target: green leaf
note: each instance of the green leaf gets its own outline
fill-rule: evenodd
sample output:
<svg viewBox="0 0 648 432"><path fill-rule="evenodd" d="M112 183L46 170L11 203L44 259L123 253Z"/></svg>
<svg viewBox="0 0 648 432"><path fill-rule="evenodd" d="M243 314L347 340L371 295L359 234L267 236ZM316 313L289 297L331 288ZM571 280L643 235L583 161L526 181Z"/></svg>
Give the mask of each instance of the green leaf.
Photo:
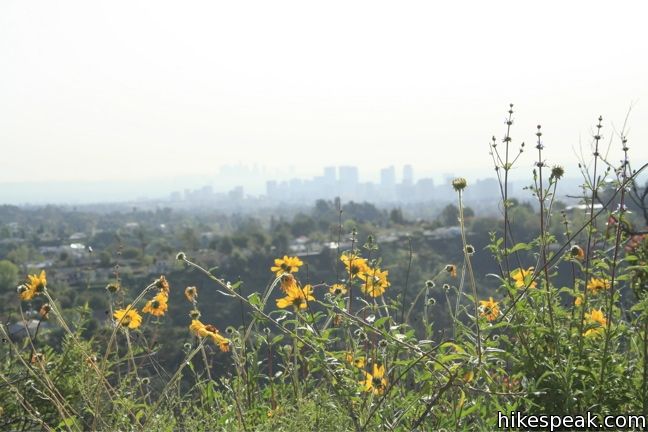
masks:
<svg viewBox="0 0 648 432"><path fill-rule="evenodd" d="M260 308L262 305L262 301L260 297L259 293L255 292L247 296L249 302L253 305Z"/></svg>
<svg viewBox="0 0 648 432"><path fill-rule="evenodd" d="M532 246L526 243L518 243L511 248L507 249L507 253L510 254L523 250L531 250Z"/></svg>

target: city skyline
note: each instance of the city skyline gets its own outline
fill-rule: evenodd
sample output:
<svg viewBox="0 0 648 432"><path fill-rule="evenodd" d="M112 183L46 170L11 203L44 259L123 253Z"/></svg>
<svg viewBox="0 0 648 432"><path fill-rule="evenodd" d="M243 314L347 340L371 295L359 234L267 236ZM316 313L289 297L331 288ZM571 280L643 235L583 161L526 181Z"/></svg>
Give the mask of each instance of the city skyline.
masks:
<svg viewBox="0 0 648 432"><path fill-rule="evenodd" d="M492 135L502 140L509 103L514 103L513 145L534 144L536 125L542 123L546 157L554 163L566 164L588 150L599 114L603 116L605 144L619 134L631 106L628 122L630 157L640 162L648 160L648 81L648 58L643 53L648 34L641 9L630 3L545 2L530 13L520 2L504 1L495 5L476 1L395 4L365 1L319 4L294 1L235 3L197 1L179 8L174 2L135 0L111 5L75 0L64 2L1 2L0 16L0 142L4 151L0 163L0 183L130 181L212 174L215 166L239 163L264 165L276 171L293 164L300 176L330 165L353 165L365 170L423 160L428 170L461 174L489 171L488 144Z"/></svg>
<svg viewBox="0 0 648 432"><path fill-rule="evenodd" d="M249 203L262 203L268 200L297 203L318 199L330 199L340 196L347 200L383 203L442 201L454 199L454 194L450 185L451 180L457 176L466 177L469 183L468 195L474 194L475 185L491 184L492 193L498 191L493 186L497 181L493 171L484 175L472 172L465 175L449 172L431 173L425 170L418 170L414 164L379 166L372 174L353 165L325 166L315 173L299 175L295 169L275 171L259 165L223 165L214 175L116 182L44 182L4 184L0 183L0 204L23 205L73 205L139 202L213 203L230 200L239 203L246 199ZM509 178L511 184L527 186L532 167L516 167ZM572 192L582 182L573 170L562 180Z"/></svg>

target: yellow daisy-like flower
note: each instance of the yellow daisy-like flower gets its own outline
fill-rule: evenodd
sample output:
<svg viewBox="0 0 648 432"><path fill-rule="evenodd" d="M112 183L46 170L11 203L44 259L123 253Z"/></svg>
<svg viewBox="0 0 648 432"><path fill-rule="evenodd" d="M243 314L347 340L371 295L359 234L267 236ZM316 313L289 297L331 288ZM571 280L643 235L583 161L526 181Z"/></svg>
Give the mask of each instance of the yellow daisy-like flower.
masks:
<svg viewBox="0 0 648 432"><path fill-rule="evenodd" d="M132 308L132 304L127 307L128 308L120 309L114 312L113 317L116 321L117 325L119 325L133 329L140 327L142 320L141 316L136 309Z"/></svg>
<svg viewBox="0 0 648 432"><path fill-rule="evenodd" d="M584 336L589 336L593 335L598 334L604 330L605 326L607 326L607 320L603 312L599 309L592 309L590 312L585 314L585 319L586 323L590 325L594 325L594 327L588 329L584 332Z"/></svg>
<svg viewBox="0 0 648 432"><path fill-rule="evenodd" d="M527 282L532 278L534 268L530 267L526 270L520 268L516 269L511 273L511 277L514 279L516 288L523 288L527 286ZM538 284L534 281L528 286L531 288L536 288Z"/></svg>
<svg viewBox="0 0 648 432"><path fill-rule="evenodd" d="M387 385L387 379L384 377L385 373L385 369L383 365L379 366L375 363L373 366L373 373L371 373L364 371L363 372L365 376L365 380L361 381L360 384L363 385L365 392L373 392L374 395L381 395L385 392Z"/></svg>
<svg viewBox="0 0 648 432"><path fill-rule="evenodd" d="M481 308L480 316L485 317L489 321L493 321L497 319L500 313L498 302L494 301L492 297L489 297L489 300L480 300L480 310Z"/></svg>
<svg viewBox="0 0 648 432"><path fill-rule="evenodd" d="M362 258L357 254L348 252L346 252L341 255L340 260L345 264L346 270L350 277L348 278L352 279L359 276L364 273L368 272L370 269L366 259Z"/></svg>
<svg viewBox="0 0 648 432"><path fill-rule="evenodd" d="M228 352L230 348L230 340L221 335L219 331L212 325L204 325L201 321L193 319L190 327L190 331L196 336L202 338L206 337L210 337L215 344L219 346L220 350L223 352Z"/></svg>
<svg viewBox="0 0 648 432"><path fill-rule="evenodd" d="M593 276L587 284L587 289L591 292L595 294L608 289L612 286L609 280L601 278L594 278Z"/></svg>
<svg viewBox="0 0 648 432"><path fill-rule="evenodd" d="M285 297L276 300L277 307L282 308L286 308L292 305L297 310L307 308L308 301L314 301L315 299L312 293L313 289L311 285L307 285L302 288L298 287L295 283L295 285L290 285L287 289Z"/></svg>
<svg viewBox="0 0 648 432"><path fill-rule="evenodd" d="M198 291L196 287L194 286L190 286L185 288L184 294L188 301L192 303L194 303L196 300L198 296Z"/></svg>
<svg viewBox="0 0 648 432"><path fill-rule="evenodd" d="M347 293L347 289L345 285L341 284L334 284L330 287L329 288L329 292L333 295L343 295Z"/></svg>
<svg viewBox="0 0 648 432"><path fill-rule="evenodd" d="M457 275L457 270L456 265L452 264L449 264L445 266L445 271L449 273L452 277L456 277Z"/></svg>
<svg viewBox="0 0 648 432"><path fill-rule="evenodd" d="M350 352L349 351L346 355L346 361L350 364L357 368L361 369L365 367L366 361L365 362L365 357L354 357L354 355Z"/></svg>
<svg viewBox="0 0 648 432"><path fill-rule="evenodd" d="M24 289L19 291L21 300L26 301L30 300L41 293L45 287L47 283L45 270L42 270L39 275L28 275L28 284L20 286Z"/></svg>
<svg viewBox="0 0 648 432"><path fill-rule="evenodd" d="M578 295L575 297L574 304L576 306L581 306L583 302L583 298L582 295Z"/></svg>
<svg viewBox="0 0 648 432"><path fill-rule="evenodd" d="M141 312L148 313L154 316L158 317L163 316L168 309L168 296L165 291L160 291L153 299L148 301L143 308Z"/></svg>
<svg viewBox="0 0 648 432"><path fill-rule="evenodd" d="M387 278L388 276L388 270L382 271L378 268L370 269L366 272L359 275L359 276L364 282L361 286L361 290L366 294L372 297L377 297L383 294L390 285L390 283Z"/></svg>
<svg viewBox="0 0 648 432"><path fill-rule="evenodd" d="M293 273L298 272L299 268L304 264L298 257L289 257L285 255L283 258L274 260L274 266L272 266L270 270L274 272L277 277L278 277L285 273Z"/></svg>

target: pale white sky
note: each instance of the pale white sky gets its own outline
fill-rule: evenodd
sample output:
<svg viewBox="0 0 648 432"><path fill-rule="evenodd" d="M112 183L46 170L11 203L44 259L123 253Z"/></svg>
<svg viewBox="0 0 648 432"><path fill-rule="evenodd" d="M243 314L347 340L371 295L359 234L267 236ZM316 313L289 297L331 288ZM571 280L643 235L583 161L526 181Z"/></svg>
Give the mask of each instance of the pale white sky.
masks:
<svg viewBox="0 0 648 432"><path fill-rule="evenodd" d="M279 167L294 165L302 172L315 171L326 165L354 164L368 172L390 164L413 163L418 171L455 172L458 176L491 171L487 145L490 135L503 136L506 105L514 101L518 112L513 137L533 142L536 123L543 124L547 159L574 168L579 140L586 145L598 114L606 119L605 136L610 137L613 124L620 126L630 105L635 104L630 120L630 148L636 164L648 161L648 26L643 2L411 1L257 1L3 1L0 7L0 181L133 179L215 173L219 165L239 162ZM531 153L522 163L531 166Z"/></svg>

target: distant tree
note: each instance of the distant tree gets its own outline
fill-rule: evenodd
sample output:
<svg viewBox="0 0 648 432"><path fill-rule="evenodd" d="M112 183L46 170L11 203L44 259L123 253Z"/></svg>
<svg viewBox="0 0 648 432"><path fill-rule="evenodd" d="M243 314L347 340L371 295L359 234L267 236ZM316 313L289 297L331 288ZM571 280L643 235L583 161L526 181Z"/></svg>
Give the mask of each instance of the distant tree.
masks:
<svg viewBox="0 0 648 432"><path fill-rule="evenodd" d="M199 240L193 228L188 227L183 231L181 239L185 250L190 251L196 251L199 247Z"/></svg>
<svg viewBox="0 0 648 432"><path fill-rule="evenodd" d="M345 218L352 219L359 223L366 222L379 222L384 219L381 211L376 208L373 204L367 202L361 203L356 203L352 201L343 206L343 210Z"/></svg>
<svg viewBox="0 0 648 432"><path fill-rule="evenodd" d="M111 258L110 254L106 251L102 251L98 254L99 258L99 265L102 267L106 267L110 266Z"/></svg>
<svg viewBox="0 0 648 432"><path fill-rule="evenodd" d="M122 252L121 256L125 259L131 260L140 259L142 255L140 250L139 248L131 247L126 247Z"/></svg>
<svg viewBox="0 0 648 432"><path fill-rule="evenodd" d="M145 252L146 248L150 241L150 236L146 229L145 228L140 226L136 230L135 234L138 240L139 246L143 255L144 254L147 252Z"/></svg>
<svg viewBox="0 0 648 432"><path fill-rule="evenodd" d="M288 252L289 240L289 235L284 231L279 231L274 233L273 234L272 241L272 245L275 250L277 255L284 254Z"/></svg>
<svg viewBox="0 0 648 432"><path fill-rule="evenodd" d="M30 257L30 253L29 249L26 245L22 244L10 251L7 255L7 259L19 266L24 266L28 261Z"/></svg>
<svg viewBox="0 0 648 432"><path fill-rule="evenodd" d="M448 204L441 212L438 218L442 224L442 225L447 226L454 226L458 225L458 221L459 211L458 207L453 204Z"/></svg>
<svg viewBox="0 0 648 432"><path fill-rule="evenodd" d="M249 237L243 232L239 232L235 234L231 237L231 239L232 243L237 247L241 249L244 249L248 247L249 239Z"/></svg>
<svg viewBox="0 0 648 432"><path fill-rule="evenodd" d="M439 216L438 219L443 226L457 226L459 223L459 211L458 207L453 204L448 204L442 211ZM476 215L470 207L464 207L464 219L472 218Z"/></svg>
<svg viewBox="0 0 648 432"><path fill-rule="evenodd" d="M393 208L390 212L390 220L392 223L399 224L404 224L405 222L401 208Z"/></svg>
<svg viewBox="0 0 648 432"><path fill-rule="evenodd" d="M295 236L306 236L313 232L316 228L316 224L314 220L309 216L302 213L298 213L293 219L291 226L291 233Z"/></svg>
<svg viewBox="0 0 648 432"><path fill-rule="evenodd" d="M18 282L19 274L19 268L14 264L10 261L6 260L0 260L0 292L10 290L15 288Z"/></svg>
<svg viewBox="0 0 648 432"><path fill-rule="evenodd" d="M229 255L233 252L234 245L230 237L226 236L221 239L218 243L217 249L223 254L225 255Z"/></svg>

